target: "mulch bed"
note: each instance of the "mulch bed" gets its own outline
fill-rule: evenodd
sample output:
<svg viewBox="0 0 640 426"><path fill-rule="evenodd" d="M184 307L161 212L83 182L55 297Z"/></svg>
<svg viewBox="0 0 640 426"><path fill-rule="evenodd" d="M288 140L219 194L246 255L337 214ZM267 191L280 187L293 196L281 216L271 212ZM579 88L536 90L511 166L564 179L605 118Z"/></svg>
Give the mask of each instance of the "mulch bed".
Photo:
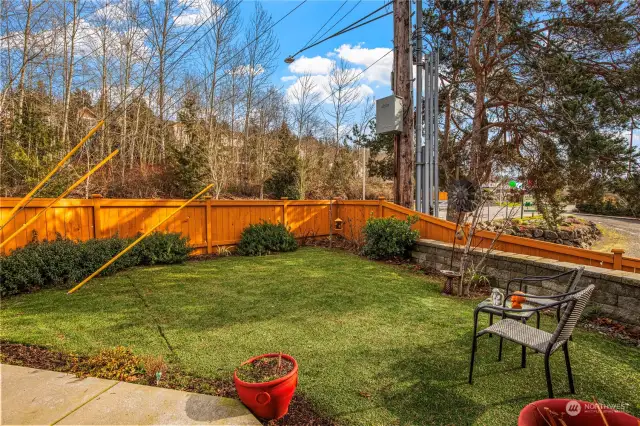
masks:
<svg viewBox="0 0 640 426"><path fill-rule="evenodd" d="M623 343L639 347L640 349L640 326L628 326L611 319L604 317L597 317L595 318L587 319L581 322L581 326L584 328L615 339Z"/></svg>
<svg viewBox="0 0 640 426"><path fill-rule="evenodd" d="M0 342L0 362L8 364L69 373L85 376L79 369L83 366L88 357L84 357L62 353L41 347L5 342ZM128 381L139 384L155 386L184 391L238 399L234 384L231 380L223 380L198 377L186 374L175 368L170 368L160 383L150 382L147 378L142 376ZM318 414L304 396L296 393L291 402L288 414L278 420L260 420L265 425L273 426L286 425L299 425L332 426L335 422Z"/></svg>

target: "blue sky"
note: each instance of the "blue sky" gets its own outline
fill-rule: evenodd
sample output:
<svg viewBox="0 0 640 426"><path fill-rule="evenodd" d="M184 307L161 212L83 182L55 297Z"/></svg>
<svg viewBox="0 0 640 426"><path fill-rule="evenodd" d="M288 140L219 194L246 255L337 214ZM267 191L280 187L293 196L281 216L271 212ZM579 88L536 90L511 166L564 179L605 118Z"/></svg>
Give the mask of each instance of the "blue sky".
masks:
<svg viewBox="0 0 640 426"><path fill-rule="evenodd" d="M345 1L325 0L313 0L305 3L274 28L280 44L278 67L272 77L274 84L287 88L294 84L297 77L305 72L316 76L319 92L331 62L340 58L346 60L351 68L362 70L386 53L392 46L393 28L391 15L325 42L298 55L295 62L290 65L284 63L284 59L304 46L307 42L340 7ZM361 83L367 87L362 93L378 97L390 95L389 75L392 62L392 53L364 74ZM331 34L372 12L383 5L385 1L369 0L348 0L321 33L327 29L349 11L354 9L327 34ZM268 0L261 3L276 21L286 14L300 2L298 1L272 1ZM254 6L252 1L246 1L241 5L243 16L250 16ZM384 9L374 16L384 13Z"/></svg>
<svg viewBox="0 0 640 426"><path fill-rule="evenodd" d="M339 0L309 0L274 28L280 44L279 65L272 78L274 83L287 89L295 83L295 79L305 71L318 77L318 86L322 85L329 61L343 58L355 69L363 70L392 47L393 28L391 15L325 42L296 56L296 61L290 65L284 63L284 58L298 51L322 26L345 1ZM361 83L371 89L373 97L378 98L390 95L389 75L393 59L391 54L364 74ZM328 35L361 18L383 5L385 1L373 0L349 0L345 4L321 32L321 34L355 5L354 9L328 33ZM286 14L300 2L296 0L265 0L261 3L276 21ZM241 6L243 16L248 17L254 8L253 2L245 0ZM640 146L640 129L634 129L634 145ZM381 14L391 8L387 8L375 15ZM628 139L629 131L622 133Z"/></svg>

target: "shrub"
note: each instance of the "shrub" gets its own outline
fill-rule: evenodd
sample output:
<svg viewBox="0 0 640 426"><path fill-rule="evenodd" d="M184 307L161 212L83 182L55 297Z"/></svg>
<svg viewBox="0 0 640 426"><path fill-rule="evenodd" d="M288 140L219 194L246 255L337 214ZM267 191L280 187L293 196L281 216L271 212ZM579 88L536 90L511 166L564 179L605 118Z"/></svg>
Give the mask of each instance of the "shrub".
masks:
<svg viewBox="0 0 640 426"><path fill-rule="evenodd" d="M104 349L97 355L83 359L79 359L72 368L72 372L82 376L88 376L112 380L135 381L140 375L144 374L143 362L140 358L134 355L131 349L121 346L113 348Z"/></svg>
<svg viewBox="0 0 640 426"><path fill-rule="evenodd" d="M600 203L580 203L576 204L576 208L579 212L592 214L616 216L629 216L634 217L638 216L638 211L633 212L633 208L614 203L610 199Z"/></svg>
<svg viewBox="0 0 640 426"><path fill-rule="evenodd" d="M153 233L143 240L133 249L134 255L137 259L137 264L142 265L166 264L179 263L184 261L192 250L188 244L188 239L177 233L161 234L163 233Z"/></svg>
<svg viewBox="0 0 640 426"><path fill-rule="evenodd" d="M263 221L262 223L250 225L242 231L241 239L237 247L238 254L246 256L256 256L265 255L274 252L285 252L297 250L298 245L292 232L282 224L273 224Z"/></svg>
<svg viewBox="0 0 640 426"><path fill-rule="evenodd" d="M87 277L134 241L133 238L121 238L95 239L82 242L76 242L59 237L53 241L33 242L24 247L14 250L9 256L0 256L0 294L4 296L29 291L40 288L76 283ZM138 265L169 264L183 262L191 251L186 238L174 233L154 233L146 238L102 272L102 276L110 275L126 268Z"/></svg>
<svg viewBox="0 0 640 426"><path fill-rule="evenodd" d="M394 218L369 218L363 228L363 232L365 239L365 243L363 249L363 254L372 259L382 259L396 257L405 257L419 237L419 231L410 229L412 225L417 222L417 217L411 216L404 221Z"/></svg>

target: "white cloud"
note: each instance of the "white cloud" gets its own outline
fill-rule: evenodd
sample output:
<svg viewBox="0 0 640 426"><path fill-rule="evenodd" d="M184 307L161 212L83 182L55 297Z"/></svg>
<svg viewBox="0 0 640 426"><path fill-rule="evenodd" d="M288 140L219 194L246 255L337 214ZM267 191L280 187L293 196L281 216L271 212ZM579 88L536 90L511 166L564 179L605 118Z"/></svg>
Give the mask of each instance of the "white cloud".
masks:
<svg viewBox="0 0 640 426"><path fill-rule="evenodd" d="M330 59L317 56L310 58L303 56L296 60L288 66L289 71L295 74L304 74L306 73L316 75L328 75L334 62Z"/></svg>
<svg viewBox="0 0 640 426"><path fill-rule="evenodd" d="M175 17L175 24L178 26L194 26L199 24L212 17L216 20L219 17L223 17L227 10L217 3L213 3L208 0L188 0L186 1L180 1L181 5L184 9L180 9L178 16Z"/></svg>
<svg viewBox="0 0 640 426"><path fill-rule="evenodd" d="M375 82L390 85L390 75L393 65L393 53L384 56L390 49L384 47L372 48L365 48L360 45L353 46L349 44L343 44L334 50L340 58L345 60L350 63L366 67L371 66L363 75L364 79L371 83ZM372 66L371 65L380 60Z"/></svg>
<svg viewBox="0 0 640 426"><path fill-rule="evenodd" d="M329 77L326 75L313 75L308 78L310 78L313 85L313 93L317 93L318 97L318 101L324 100L325 103L332 103L330 98L331 92L329 88ZM374 94L374 90L366 84L361 84L357 87L358 95L358 100L363 100ZM296 80L292 85L288 87L286 91L289 102L296 103L295 93L300 91L300 81ZM352 69L354 76L359 70L357 69Z"/></svg>
<svg viewBox="0 0 640 426"><path fill-rule="evenodd" d="M283 82L294 81L299 77L291 75L289 76L285 76L281 77L281 81Z"/></svg>
<svg viewBox="0 0 640 426"><path fill-rule="evenodd" d="M359 93L360 99L364 99L374 94L374 90L369 86L365 84L361 84L358 89L359 89Z"/></svg>

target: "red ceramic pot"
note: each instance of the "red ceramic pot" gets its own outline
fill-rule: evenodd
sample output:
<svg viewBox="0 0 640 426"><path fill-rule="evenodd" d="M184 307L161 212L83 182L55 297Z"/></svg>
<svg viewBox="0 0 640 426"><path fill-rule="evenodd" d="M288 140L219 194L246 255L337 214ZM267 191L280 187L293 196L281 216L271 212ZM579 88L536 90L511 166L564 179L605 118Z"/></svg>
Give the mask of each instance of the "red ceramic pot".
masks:
<svg viewBox="0 0 640 426"><path fill-rule="evenodd" d="M288 360L293 363L293 368L287 375L271 381L260 383L247 383L238 378L237 371L234 374L234 381L238 395L243 403L257 416L266 419L278 419L287 414L289 405L295 391L298 379L298 366L296 360L292 357L283 353L281 357ZM270 353L254 357L242 363L244 365L266 357L277 357L281 354Z"/></svg>
<svg viewBox="0 0 640 426"><path fill-rule="evenodd" d="M518 426L547 426L554 423L550 421L546 408L558 415L553 417L556 421L555 424L565 424L568 426L605 426L602 416L595 403L583 401L566 399L545 399L528 404L520 413L518 420ZM604 415L609 426L640 426L640 420L626 413L618 411L612 409L601 405L600 409ZM564 423L559 423L558 418L562 418Z"/></svg>

